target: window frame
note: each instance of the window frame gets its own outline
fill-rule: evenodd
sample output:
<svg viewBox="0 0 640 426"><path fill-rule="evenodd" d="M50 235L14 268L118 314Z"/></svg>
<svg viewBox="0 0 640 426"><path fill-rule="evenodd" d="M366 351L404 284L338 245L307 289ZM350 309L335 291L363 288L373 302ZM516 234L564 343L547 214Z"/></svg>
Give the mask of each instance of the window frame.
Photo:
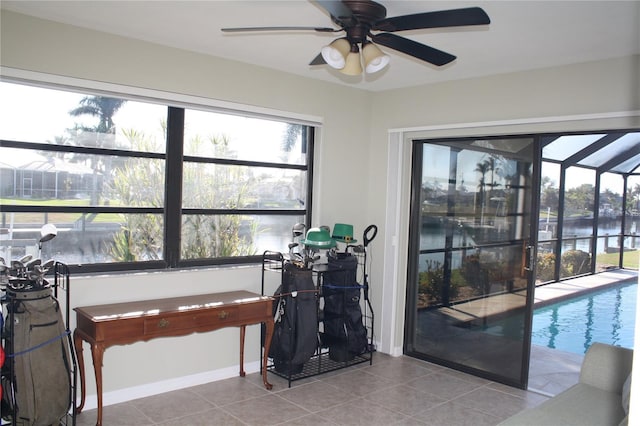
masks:
<svg viewBox="0 0 640 426"><path fill-rule="evenodd" d="M150 91L154 96L135 94L124 94L120 91L108 91L51 82L33 81L2 76L0 82L78 93L87 96L104 96L134 101L164 105L167 110L166 148L164 153L88 147L0 139L0 147L63 153L116 156L127 158L159 159L165 162L164 207L61 206L0 204L0 214L11 213L78 213L91 214L110 213L161 214L163 218L163 259L122 262L69 264L70 273L127 272L260 263L263 254L227 257L188 259L181 259L180 254L181 247L182 217L190 214L217 215L304 216L306 227L310 227L313 203L313 169L315 134L320 125L317 121L267 113L263 111L256 112L255 108L225 103L223 107L213 105L217 102L204 98L195 98L200 102L194 103L194 98L187 96L188 102L178 101L174 98L186 98L182 95ZM183 167L186 162L233 165L253 167L287 169L306 171L306 201L304 207L299 209L218 209L182 208ZM185 110L195 107L202 111L278 121L303 126L303 143L306 143L305 164L292 164L192 156L184 155L184 130ZM102 84L93 81L93 86Z"/></svg>

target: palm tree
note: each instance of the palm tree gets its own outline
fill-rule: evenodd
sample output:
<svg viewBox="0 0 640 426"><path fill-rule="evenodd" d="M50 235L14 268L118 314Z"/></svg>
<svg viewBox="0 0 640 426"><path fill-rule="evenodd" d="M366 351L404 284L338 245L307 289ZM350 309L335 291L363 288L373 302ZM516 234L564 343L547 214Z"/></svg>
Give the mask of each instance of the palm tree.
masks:
<svg viewBox="0 0 640 426"><path fill-rule="evenodd" d="M627 206L628 210L637 210L640 203L640 184L636 183L633 187L628 189L629 195L627 203L628 207Z"/></svg>
<svg viewBox="0 0 640 426"><path fill-rule="evenodd" d="M299 136L302 135L302 140L301 153L305 154L307 150L307 146L306 135L304 132L305 126L299 124L295 124L287 123L287 124L281 145L281 147L284 153L288 153L292 151L296 143Z"/></svg>
<svg viewBox="0 0 640 426"><path fill-rule="evenodd" d="M489 200L493 195L493 191L496 185L495 180L495 172L497 167L496 159L494 156L490 156L485 162L486 165L488 170L491 174L491 180L489 185L490 187Z"/></svg>
<svg viewBox="0 0 640 426"><path fill-rule="evenodd" d="M94 147L103 148L107 145L115 145L115 124L112 118L117 112L126 102L126 100L99 96L86 96L80 100L78 107L71 110L69 114L74 117L88 115L99 118L98 126L91 127L80 125L76 125L76 132L95 134L95 138L91 138ZM101 171L105 177L110 174L111 164L101 164L100 160L95 156L91 156L92 167L93 171L93 188L91 196L91 204L95 205L99 204L100 196L98 188L98 172ZM108 156L107 162L110 163L112 157Z"/></svg>
<svg viewBox="0 0 640 426"><path fill-rule="evenodd" d="M87 96L80 100L80 106L70 111L69 114L75 117L83 115L90 115L99 118L99 124L92 128L83 127L83 130L93 131L94 132L115 134L115 126L113 121L113 117L116 113L126 102L126 100L99 96L98 96Z"/></svg>

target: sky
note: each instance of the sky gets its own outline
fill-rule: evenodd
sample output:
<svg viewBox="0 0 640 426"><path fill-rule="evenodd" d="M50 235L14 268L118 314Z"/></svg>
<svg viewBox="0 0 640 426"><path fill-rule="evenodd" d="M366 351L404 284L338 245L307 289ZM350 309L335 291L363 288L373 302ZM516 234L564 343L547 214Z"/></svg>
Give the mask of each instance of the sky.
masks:
<svg viewBox="0 0 640 426"><path fill-rule="evenodd" d="M449 171L449 147L434 145L425 153L423 161L423 181L432 182L436 176L441 186L446 185ZM464 185L468 191L475 191L481 177L480 172L476 171L477 164L487 160L490 156L486 153L468 151L464 150L458 157L458 181L464 179ZM595 170L579 167L572 167L567 170L566 188L569 189L578 187L585 183L595 185ZM621 175L610 173L603 173L601 177L600 190L610 189L614 193L622 194L623 186ZM553 186L558 187L560 180L560 166L555 163L544 162L541 172L543 177L548 177L554 182ZM574 153L581 149L581 144L572 145L568 143L565 151ZM590 138L585 138L585 141L598 139L601 135ZM490 176L489 173L485 177L488 183Z"/></svg>
<svg viewBox="0 0 640 426"><path fill-rule="evenodd" d="M55 137L67 135L66 129L73 128L76 123L94 127L97 123L97 118L89 116L72 117L68 112L79 106L79 101L87 95L0 82L0 139L45 143L53 141ZM232 149L243 159L278 162L282 161L280 147L286 124L281 122L187 109L186 116L187 140L196 133L206 137L223 134L231 136ZM121 133L121 129L137 129L160 141L164 139L162 125L166 120L167 106L133 101L127 101L114 117L117 128L117 139L126 140Z"/></svg>

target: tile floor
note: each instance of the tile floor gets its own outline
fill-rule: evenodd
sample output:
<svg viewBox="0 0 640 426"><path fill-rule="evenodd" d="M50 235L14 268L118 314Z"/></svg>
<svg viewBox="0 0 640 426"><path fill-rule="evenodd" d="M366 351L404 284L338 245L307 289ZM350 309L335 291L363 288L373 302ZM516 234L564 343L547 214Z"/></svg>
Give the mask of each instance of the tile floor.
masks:
<svg viewBox="0 0 640 426"><path fill-rule="evenodd" d="M287 381L269 373L269 379L274 386L272 391L264 390L259 373L251 374L244 378L236 377L207 384L105 407L103 417L103 425L110 426L178 425L182 426L271 425L400 425L477 426L494 425L515 413L540 403L577 382L583 356L533 345L532 349L528 391L524 391L405 356L395 358L376 352L373 365L362 364L343 370L294 382L289 389ZM95 425L97 410L89 410L78 415L75 423L79 426ZM622 279L613 275L614 280ZM555 289L551 285L546 290Z"/></svg>
<svg viewBox="0 0 640 426"><path fill-rule="evenodd" d="M248 375L244 378L237 377L110 406L104 407L103 422L104 426L147 425L205 426L216 425L436 425L470 425L474 426L493 425L523 409L537 405L548 398L544 395L517 389L408 357L392 357L376 352L372 365L365 363L331 373L293 382L290 389L286 381L270 373L268 378L274 386L272 391L265 390L257 373ZM79 426L95 425L97 410L89 410L78 415L76 421Z"/></svg>

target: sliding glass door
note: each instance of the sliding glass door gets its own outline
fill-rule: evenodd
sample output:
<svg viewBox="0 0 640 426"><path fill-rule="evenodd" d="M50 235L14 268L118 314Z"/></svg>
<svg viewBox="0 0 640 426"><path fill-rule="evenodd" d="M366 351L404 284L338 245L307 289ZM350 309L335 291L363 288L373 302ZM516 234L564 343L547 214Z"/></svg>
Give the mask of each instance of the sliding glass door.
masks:
<svg viewBox="0 0 640 426"><path fill-rule="evenodd" d="M534 168L539 156L533 137L503 139L413 141L412 196L407 303L406 308L405 353L515 386L526 388L530 343L530 327L532 311L534 240L538 217L535 190L538 180Z"/></svg>

